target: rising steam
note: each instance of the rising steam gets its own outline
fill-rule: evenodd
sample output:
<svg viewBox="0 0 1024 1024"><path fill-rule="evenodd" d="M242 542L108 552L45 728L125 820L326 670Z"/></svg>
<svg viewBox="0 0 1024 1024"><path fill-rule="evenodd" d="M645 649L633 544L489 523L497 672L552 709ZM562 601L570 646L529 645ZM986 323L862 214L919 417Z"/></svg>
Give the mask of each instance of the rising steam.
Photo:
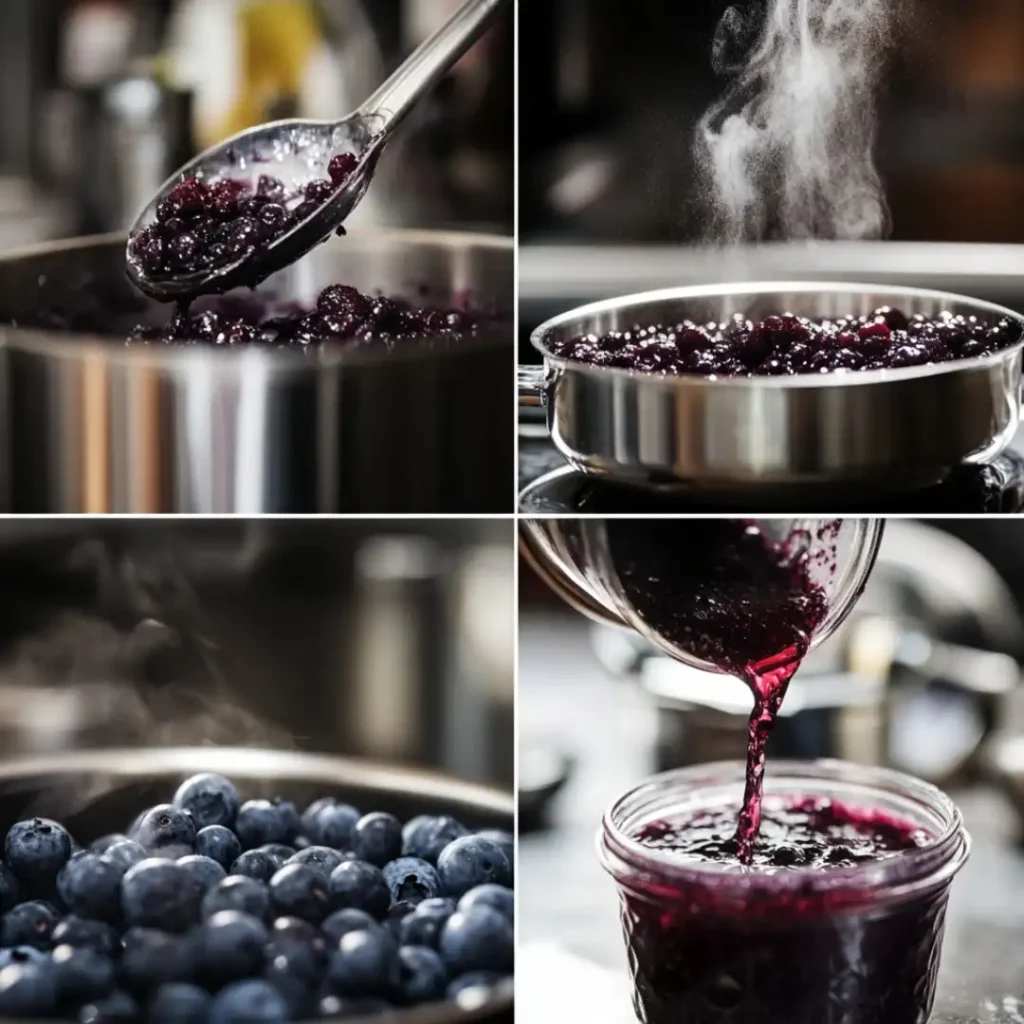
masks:
<svg viewBox="0 0 1024 1024"><path fill-rule="evenodd" d="M717 71L735 76L727 92L700 120L697 135L698 154L716 240L733 244L775 237L795 239L862 239L882 237L888 226L888 212L873 157L876 95L886 52L895 32L897 0L764 0L767 12L753 4L729 8L718 27L713 54Z"/></svg>

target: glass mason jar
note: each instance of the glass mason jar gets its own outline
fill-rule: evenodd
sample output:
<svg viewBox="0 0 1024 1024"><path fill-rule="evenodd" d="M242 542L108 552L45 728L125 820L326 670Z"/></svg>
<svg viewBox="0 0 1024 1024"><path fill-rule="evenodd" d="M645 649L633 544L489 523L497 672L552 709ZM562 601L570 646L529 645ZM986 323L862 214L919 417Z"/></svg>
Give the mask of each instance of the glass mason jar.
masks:
<svg viewBox="0 0 1024 1024"><path fill-rule="evenodd" d="M828 798L846 806L883 812L923 830L931 839L923 846L852 867L757 869L685 861L671 853L642 845L633 838L652 821L736 803L744 781L744 766L738 762L704 764L653 776L622 796L605 815L598 842L601 861L617 883L637 1016L646 1024L925 1024L932 1008L950 883L969 855L970 839L956 805L936 787L899 772L830 760L775 763L765 779L765 798Z"/></svg>

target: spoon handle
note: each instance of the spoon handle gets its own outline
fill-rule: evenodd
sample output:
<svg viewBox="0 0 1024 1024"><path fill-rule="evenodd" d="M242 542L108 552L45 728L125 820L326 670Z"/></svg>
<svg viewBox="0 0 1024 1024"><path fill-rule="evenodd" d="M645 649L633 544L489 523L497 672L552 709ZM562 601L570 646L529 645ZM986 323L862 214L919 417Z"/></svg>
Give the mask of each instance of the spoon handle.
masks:
<svg viewBox="0 0 1024 1024"><path fill-rule="evenodd" d="M416 49L413 53L362 105L356 113L361 117L381 119L381 135L386 139L422 95L442 77L483 33L498 11L508 0L467 0L444 26Z"/></svg>

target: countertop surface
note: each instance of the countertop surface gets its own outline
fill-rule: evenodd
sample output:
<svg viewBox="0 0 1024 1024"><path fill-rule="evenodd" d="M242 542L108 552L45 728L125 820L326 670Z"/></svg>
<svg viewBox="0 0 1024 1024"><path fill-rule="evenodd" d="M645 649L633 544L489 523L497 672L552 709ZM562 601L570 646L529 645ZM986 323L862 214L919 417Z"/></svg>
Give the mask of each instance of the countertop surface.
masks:
<svg viewBox="0 0 1024 1024"><path fill-rule="evenodd" d="M532 750L554 748L575 758L575 772L550 809L548 829L521 837L518 857L520 966L517 972L517 1003L521 1011L543 1001L530 998L530 991L550 993L553 972L564 987L573 974L590 989L595 1008L588 1018L599 1024L627 1024L632 1018L615 892L595 858L595 834L603 809L628 786L651 772L651 750L655 727L654 713L640 692L627 683L608 678L590 650L588 625L578 617L553 613L547 617L524 615L520 625L520 774L527 778ZM971 859L953 886L936 1007L930 1024L1024 1024L1024 849L1018 843L1018 821L1008 803L987 788L952 794L961 806L974 841ZM538 1024L558 1018L546 1012L525 1017Z"/></svg>

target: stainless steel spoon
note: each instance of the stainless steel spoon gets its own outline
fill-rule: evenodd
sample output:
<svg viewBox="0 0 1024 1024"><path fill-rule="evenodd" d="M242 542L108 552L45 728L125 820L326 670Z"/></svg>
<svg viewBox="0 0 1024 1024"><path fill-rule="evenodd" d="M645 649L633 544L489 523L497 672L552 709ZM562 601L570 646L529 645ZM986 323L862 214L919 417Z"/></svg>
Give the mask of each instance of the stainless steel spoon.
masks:
<svg viewBox="0 0 1024 1024"><path fill-rule="evenodd" d="M443 27L419 47L381 87L352 114L338 122L291 119L265 124L242 132L209 149L178 170L163 186L134 223L128 237L155 221L157 205L187 177L209 182L225 177L244 178L272 172L281 177L298 181L328 177L328 165L333 156L347 151L357 157L356 168L318 210L267 245L233 262L186 274L147 277L130 252L126 252L127 273L133 284L151 297L165 301L254 284L300 259L340 226L365 194L382 150L408 112L481 35L507 0L467 0Z"/></svg>

